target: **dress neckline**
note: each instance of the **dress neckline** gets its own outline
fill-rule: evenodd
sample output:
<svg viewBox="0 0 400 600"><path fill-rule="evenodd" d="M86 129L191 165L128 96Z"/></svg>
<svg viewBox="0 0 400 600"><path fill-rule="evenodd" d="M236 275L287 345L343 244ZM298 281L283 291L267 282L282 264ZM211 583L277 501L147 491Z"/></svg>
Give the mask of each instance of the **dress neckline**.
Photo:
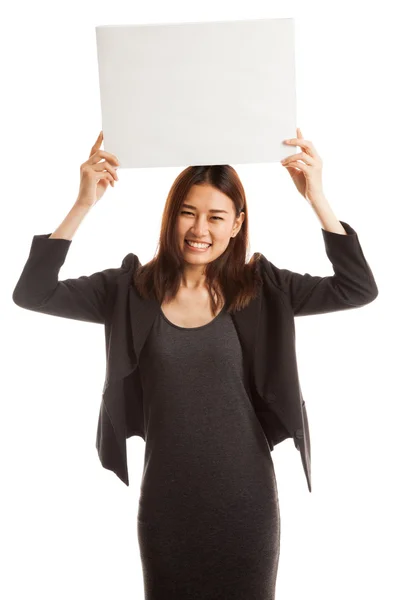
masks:
<svg viewBox="0 0 400 600"><path fill-rule="evenodd" d="M164 313L160 305L159 310L159 311L164 320L169 324L174 327L181 330L188 331L203 329L209 326L215 322L220 316L224 311L225 309L226 304L225 303L219 312L212 320L207 323L206 324L194 327L183 327L176 324L169 320Z"/></svg>

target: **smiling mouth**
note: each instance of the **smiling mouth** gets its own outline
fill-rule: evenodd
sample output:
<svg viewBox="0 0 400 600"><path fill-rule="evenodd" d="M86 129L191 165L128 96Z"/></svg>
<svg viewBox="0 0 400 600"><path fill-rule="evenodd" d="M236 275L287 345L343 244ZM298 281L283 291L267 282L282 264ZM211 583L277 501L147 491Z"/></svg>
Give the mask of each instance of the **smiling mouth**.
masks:
<svg viewBox="0 0 400 600"><path fill-rule="evenodd" d="M190 247L195 247L193 246L192 246L188 243L189 241L194 243L197 244L207 244L206 248L207 247L209 247L213 244L209 243L201 242L195 242L192 240L188 240L186 239L184 240L186 244Z"/></svg>

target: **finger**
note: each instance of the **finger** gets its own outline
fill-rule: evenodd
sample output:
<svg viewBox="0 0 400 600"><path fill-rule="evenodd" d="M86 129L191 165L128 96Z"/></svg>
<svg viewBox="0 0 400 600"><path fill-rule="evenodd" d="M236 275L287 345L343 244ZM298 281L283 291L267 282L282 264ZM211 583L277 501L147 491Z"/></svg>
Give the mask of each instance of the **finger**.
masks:
<svg viewBox="0 0 400 600"><path fill-rule="evenodd" d="M320 157L319 156L314 146L311 141L303 139L304 138L297 138L295 139L287 140L287 143L291 145L295 145L300 147L310 156L316 159Z"/></svg>
<svg viewBox="0 0 400 600"><path fill-rule="evenodd" d="M301 170L293 166L286 166L287 171L291 174L295 174L301 172Z"/></svg>
<svg viewBox="0 0 400 600"><path fill-rule="evenodd" d="M101 130L97 139L95 143L92 147L90 152L89 157L90 158L93 153L97 151L98 147L99 149L101 145L103 140L103 131Z"/></svg>
<svg viewBox="0 0 400 600"><path fill-rule="evenodd" d="M93 147L100 147L103 140L103 133L101 130L97 139Z"/></svg>
<svg viewBox="0 0 400 600"><path fill-rule="evenodd" d="M296 146L304 147L304 148L312 146L311 142L302 138L296 137L298 138L284 140L285 143L289 145Z"/></svg>
<svg viewBox="0 0 400 600"><path fill-rule="evenodd" d="M299 161L297 163L296 161L288 165L284 165L290 172L290 170L294 170L296 169L308 174L312 173L311 172L309 165L307 165Z"/></svg>
<svg viewBox="0 0 400 600"><path fill-rule="evenodd" d="M304 147L308 155L315 157L318 157L317 153L312 143L312 142L306 140L305 141L300 128L297 128L297 139L307 143ZM304 146L301 144L297 143L297 145Z"/></svg>
<svg viewBox="0 0 400 600"><path fill-rule="evenodd" d="M294 161L288 165L283 165L288 171L290 173L294 173L305 172L307 169L307 173L310 167L306 165L303 163Z"/></svg>
<svg viewBox="0 0 400 600"><path fill-rule="evenodd" d="M304 161L307 165L311 166L314 165L314 158L308 154L304 152L302 152L290 156L285 158L280 162L284 165L286 165L291 162L300 160Z"/></svg>
<svg viewBox="0 0 400 600"><path fill-rule="evenodd" d="M108 173L103 173L103 176L98 180L101 181L107 181L113 188L115 185L115 181L113 177L110 173L106 172Z"/></svg>
<svg viewBox="0 0 400 600"><path fill-rule="evenodd" d="M92 168L96 171L102 171L107 170L114 178L114 179L118 181L118 176L116 171L107 160L103 162L95 163Z"/></svg>
<svg viewBox="0 0 400 600"><path fill-rule="evenodd" d="M107 152L103 150L96 149L95 153L94 153L89 157L88 164L95 164L95 163L100 161L102 158L110 160L116 164L114 165L120 166L119 160L118 159L114 154ZM96 152L96 156L94 155Z"/></svg>
<svg viewBox="0 0 400 600"><path fill-rule="evenodd" d="M294 145L299 146L303 148L312 148L313 146L312 142L303 138L299 138L285 140L285 144L286 143L290 145Z"/></svg>

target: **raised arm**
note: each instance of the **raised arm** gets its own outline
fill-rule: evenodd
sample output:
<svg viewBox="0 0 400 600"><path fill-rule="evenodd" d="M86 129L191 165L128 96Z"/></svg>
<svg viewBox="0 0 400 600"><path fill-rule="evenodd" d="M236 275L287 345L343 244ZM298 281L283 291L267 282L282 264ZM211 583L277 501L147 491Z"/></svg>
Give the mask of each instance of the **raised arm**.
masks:
<svg viewBox="0 0 400 600"><path fill-rule="evenodd" d="M373 301L378 295L378 289L372 272L366 260L356 232L348 223L340 221L345 230L347 235L331 232L321 228L326 253L333 267L334 275L322 276L312 275L308 273L302 274L278 267L268 260L265 256L261 254L261 261L262 273L270 278L274 284L284 291L288 298L295 316L301 316L325 313L360 307Z"/></svg>
<svg viewBox="0 0 400 600"><path fill-rule="evenodd" d="M89 155L89 159L80 166L81 182L77 200L59 227L51 234L34 235L28 258L12 295L13 302L23 308L56 316L97 323L105 323L108 299L118 276L124 269L124 260L120 268L107 269L88 276L83 275L75 279L58 280L59 271L65 260L73 237L84 218L104 194L109 184L113 185L117 178L116 171L110 163L119 164L115 156L99 149L103 138L101 132ZM106 158L105 162L100 162L100 158Z"/></svg>
<svg viewBox="0 0 400 600"><path fill-rule="evenodd" d="M89 322L104 324L107 312L107 303L111 297L114 286L119 274L124 271L124 260L120 268L112 268L97 272L87 276L83 275L74 279L58 280L59 271L64 262L72 240L50 237L51 234L33 235L29 256L11 297L18 306L26 309L51 315Z"/></svg>

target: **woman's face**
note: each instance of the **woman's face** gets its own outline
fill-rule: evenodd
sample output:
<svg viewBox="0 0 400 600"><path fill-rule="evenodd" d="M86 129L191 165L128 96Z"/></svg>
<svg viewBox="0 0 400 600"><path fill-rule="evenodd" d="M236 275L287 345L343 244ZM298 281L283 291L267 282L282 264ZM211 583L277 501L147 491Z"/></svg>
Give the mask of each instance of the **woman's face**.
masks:
<svg viewBox="0 0 400 600"><path fill-rule="evenodd" d="M235 219L234 204L229 197L209 184L193 185L179 211L177 225L178 241L184 256L184 260L192 264L204 264L214 260L224 252L230 241L231 237L235 237L239 231L245 216L243 212ZM207 244L207 247L190 247L186 240Z"/></svg>

